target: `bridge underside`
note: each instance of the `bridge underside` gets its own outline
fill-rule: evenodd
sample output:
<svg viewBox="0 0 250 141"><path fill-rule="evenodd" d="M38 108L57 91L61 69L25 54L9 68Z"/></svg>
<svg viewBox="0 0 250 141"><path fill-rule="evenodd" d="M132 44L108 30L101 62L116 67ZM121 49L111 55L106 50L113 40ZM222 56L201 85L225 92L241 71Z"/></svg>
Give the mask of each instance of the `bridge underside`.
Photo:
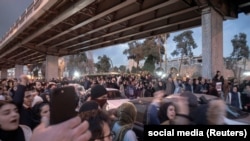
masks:
<svg viewBox="0 0 250 141"><path fill-rule="evenodd" d="M65 56L63 55L75 54L86 51L105 47L130 41L144 38L164 33L172 32L201 25L201 17L202 9L208 6L212 6L226 19L227 17L236 18L241 4L243 10L250 5L242 5L248 3L234 3L230 2L226 3L215 0L210 0L209 2L206 0L149 0L90 0L87 2L84 0L74 0L70 1L64 0L59 0L48 9L36 20L30 24L18 34L14 34L11 40L5 40L0 43L0 68L9 68L14 67L15 64L26 64L43 61L46 59L46 55Z"/></svg>

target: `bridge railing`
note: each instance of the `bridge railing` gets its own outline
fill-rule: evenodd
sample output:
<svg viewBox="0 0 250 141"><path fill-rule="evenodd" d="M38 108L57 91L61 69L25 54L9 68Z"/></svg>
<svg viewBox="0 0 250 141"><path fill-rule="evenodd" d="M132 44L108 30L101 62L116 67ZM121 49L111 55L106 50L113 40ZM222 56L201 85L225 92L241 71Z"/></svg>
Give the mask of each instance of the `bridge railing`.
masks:
<svg viewBox="0 0 250 141"><path fill-rule="evenodd" d="M39 7L42 2L42 0L34 0L28 7L24 12L16 21L10 28L9 31L7 31L1 39L0 42L0 44L4 42L7 38L15 33L18 29L25 21L31 14L33 12Z"/></svg>

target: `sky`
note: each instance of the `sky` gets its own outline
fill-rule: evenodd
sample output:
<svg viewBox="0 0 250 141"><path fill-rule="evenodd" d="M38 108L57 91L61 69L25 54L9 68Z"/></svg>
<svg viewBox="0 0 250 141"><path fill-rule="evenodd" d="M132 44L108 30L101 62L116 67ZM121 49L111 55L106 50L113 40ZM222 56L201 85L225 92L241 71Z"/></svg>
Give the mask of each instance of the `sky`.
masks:
<svg viewBox="0 0 250 141"><path fill-rule="evenodd" d="M247 43L249 47L250 45L250 28L249 24L250 22L250 15L240 14L239 15L238 19L228 20L223 22L223 56L225 57L229 56L232 51L233 46L232 48L231 40L236 34L243 33L247 34ZM2 37L9 29L30 4L33 0L0 0L0 37ZM97 57L105 55L109 56L113 63L113 66L127 65L128 61L127 56L123 54L123 51L128 48L127 42L123 44L120 44L100 49L94 50L91 51L93 55L94 59L94 63L98 61ZM197 28L187 29L193 31L193 37L198 47L194 50L194 55L198 56L202 54L202 34L201 27L195 27ZM170 54L175 48L176 45L174 41L173 42L173 37L186 30L184 30L176 32L170 33L170 36L167 41L165 45L168 59L169 58L173 58Z"/></svg>

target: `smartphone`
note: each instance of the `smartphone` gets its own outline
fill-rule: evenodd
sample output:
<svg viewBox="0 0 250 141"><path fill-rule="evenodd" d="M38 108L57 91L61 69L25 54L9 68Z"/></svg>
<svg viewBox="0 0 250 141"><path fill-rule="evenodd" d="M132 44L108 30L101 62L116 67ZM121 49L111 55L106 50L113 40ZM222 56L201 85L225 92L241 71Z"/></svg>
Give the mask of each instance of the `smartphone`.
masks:
<svg viewBox="0 0 250 141"><path fill-rule="evenodd" d="M52 125L60 123L65 121L77 115L76 109L78 101L76 100L78 99L77 96L75 89L73 86L66 86L68 87L57 88L53 90L51 95L50 112L50 124Z"/></svg>

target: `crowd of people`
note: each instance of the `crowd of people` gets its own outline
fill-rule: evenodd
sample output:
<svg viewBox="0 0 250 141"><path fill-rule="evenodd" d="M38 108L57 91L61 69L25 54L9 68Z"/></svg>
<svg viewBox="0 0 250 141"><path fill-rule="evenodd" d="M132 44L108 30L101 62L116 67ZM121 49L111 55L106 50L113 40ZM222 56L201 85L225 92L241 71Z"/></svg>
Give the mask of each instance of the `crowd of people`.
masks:
<svg viewBox="0 0 250 141"><path fill-rule="evenodd" d="M152 125L191 125L195 124L210 125L219 125L224 124L223 118L225 115L226 109L225 102L246 111L250 109L250 105L248 100L250 97L250 84L246 82L243 91L238 91L238 85L225 80L218 70L218 72L211 81L201 77L194 79L188 78L184 80L178 77L174 78L170 76L165 79L154 78L150 74L130 75L117 75L90 77L84 77L76 81L72 81L65 79L60 81L54 80L47 82L39 80L29 80L25 74L17 79L4 79L1 81L0 94L0 140L5 141L11 141L15 140L26 141L54 140L77 141L91 140L96 141L100 140L109 141L137 141L137 137L135 133L132 129L137 116L137 111L136 106L129 102L125 102L115 109L106 110L108 93L106 88L111 88L118 89L123 97L130 99L135 99L139 97L152 97L153 99L146 112L146 122L143 124ZM69 86L75 87L75 93L77 97L75 110L78 116L56 125L50 125L50 116L51 96L54 89ZM198 107L198 102L193 93L212 95L219 98L208 103ZM175 101L167 102L163 102L164 96L171 96ZM222 84L218 87L217 83ZM62 105L63 108L68 105ZM246 100L242 100L243 96Z"/></svg>

